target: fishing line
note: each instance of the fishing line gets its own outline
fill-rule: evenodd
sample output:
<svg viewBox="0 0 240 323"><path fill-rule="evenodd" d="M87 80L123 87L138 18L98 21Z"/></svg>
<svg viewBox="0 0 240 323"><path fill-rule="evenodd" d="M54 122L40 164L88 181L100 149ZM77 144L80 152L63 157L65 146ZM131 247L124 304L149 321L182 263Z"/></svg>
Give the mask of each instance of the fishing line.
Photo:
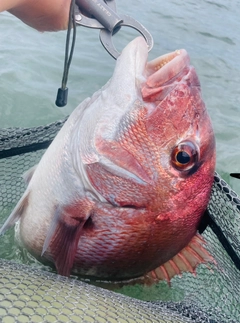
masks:
<svg viewBox="0 0 240 323"><path fill-rule="evenodd" d="M76 37L76 31L75 10L75 0L71 0L70 8L69 13L68 26L66 39L65 52L64 66L61 89L60 87L58 90L57 95L55 103L58 107L63 107L67 104L68 94L67 82L68 78L69 71L73 55L75 45ZM72 43L71 45L70 54L69 51L70 41L71 31L73 29Z"/></svg>

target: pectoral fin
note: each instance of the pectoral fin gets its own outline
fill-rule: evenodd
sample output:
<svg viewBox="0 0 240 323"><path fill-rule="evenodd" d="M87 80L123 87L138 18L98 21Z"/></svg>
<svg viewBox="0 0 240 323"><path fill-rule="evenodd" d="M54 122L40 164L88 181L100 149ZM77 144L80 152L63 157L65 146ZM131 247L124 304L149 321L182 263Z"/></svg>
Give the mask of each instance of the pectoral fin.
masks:
<svg viewBox="0 0 240 323"><path fill-rule="evenodd" d="M87 200L81 200L83 201L74 202L68 206L57 206L55 212L52 222L48 230L43 247L42 256L48 248L54 260L57 271L60 275L69 276L74 260L78 246L78 242L81 235L84 229L85 224L91 216L92 206L92 202Z"/></svg>
<svg viewBox="0 0 240 323"><path fill-rule="evenodd" d="M161 280L166 280L170 284L170 279L176 275L180 275L184 272L190 272L196 274L195 270L198 265L202 263L206 263L211 262L216 263L214 259L204 247L205 242L203 238L197 233L192 239L188 245L184 248L175 256L170 260L146 275L147 280L151 283Z"/></svg>
<svg viewBox="0 0 240 323"><path fill-rule="evenodd" d="M26 184L28 185L30 181L31 180L34 173L38 165L37 163L36 165L35 165L25 172L22 176Z"/></svg>
<svg viewBox="0 0 240 323"><path fill-rule="evenodd" d="M27 207L29 198L30 190L27 190L22 197L15 207L10 215L0 230L0 235L4 233L20 219L26 208ZM35 165L35 166L31 168L26 172L23 174L23 178L28 185L37 167L37 165Z"/></svg>
<svg viewBox="0 0 240 323"><path fill-rule="evenodd" d="M16 206L0 230L0 235L4 233L6 231L12 226L19 220L21 216L24 212L28 204L28 202L29 192L27 193L25 193Z"/></svg>

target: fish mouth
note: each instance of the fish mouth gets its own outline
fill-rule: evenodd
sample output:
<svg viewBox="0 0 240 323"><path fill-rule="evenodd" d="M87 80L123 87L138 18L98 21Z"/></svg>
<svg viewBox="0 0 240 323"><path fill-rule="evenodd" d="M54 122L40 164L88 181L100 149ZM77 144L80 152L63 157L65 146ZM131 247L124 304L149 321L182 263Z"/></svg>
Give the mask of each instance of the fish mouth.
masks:
<svg viewBox="0 0 240 323"><path fill-rule="evenodd" d="M143 99L146 101L152 101L156 99L156 94L164 92L164 97L166 96L166 92L168 92L172 90L175 80L180 81L184 75L185 75L189 72L190 64L190 57L185 49L181 49L161 56L149 62L147 62L145 70L146 81L143 85L141 90ZM158 100L160 99L158 96Z"/></svg>

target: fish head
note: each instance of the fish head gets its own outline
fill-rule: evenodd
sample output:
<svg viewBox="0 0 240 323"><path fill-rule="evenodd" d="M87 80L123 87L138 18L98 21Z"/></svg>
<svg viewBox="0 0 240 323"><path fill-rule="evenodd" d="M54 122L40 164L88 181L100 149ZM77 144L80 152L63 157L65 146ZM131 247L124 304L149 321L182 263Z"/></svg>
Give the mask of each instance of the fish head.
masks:
<svg viewBox="0 0 240 323"><path fill-rule="evenodd" d="M209 199L215 166L215 141L211 122L201 95L200 83L195 70L190 64L189 56L185 50L179 50L159 57L153 61L147 62L148 55L147 46L143 38L139 37L129 44L123 51L119 59L113 76L107 89L108 93L102 95L109 99L105 106L99 119L92 140L97 158L92 162L88 162L86 166L87 173L92 185L108 202L117 207L145 208L158 219L171 219L171 224L176 220L182 219L182 224L190 221L195 230L201 214L206 207Z"/></svg>

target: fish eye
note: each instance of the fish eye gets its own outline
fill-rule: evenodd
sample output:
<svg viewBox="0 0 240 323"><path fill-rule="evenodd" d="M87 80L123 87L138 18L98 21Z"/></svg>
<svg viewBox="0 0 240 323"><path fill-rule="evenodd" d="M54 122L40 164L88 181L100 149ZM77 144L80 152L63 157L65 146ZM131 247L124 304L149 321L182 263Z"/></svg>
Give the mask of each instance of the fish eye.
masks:
<svg viewBox="0 0 240 323"><path fill-rule="evenodd" d="M173 166L174 167L178 170L186 171L191 169L191 168L195 166L198 161L199 157L198 149L194 143L190 141L186 141L178 144L173 150L171 156L171 162Z"/></svg>

